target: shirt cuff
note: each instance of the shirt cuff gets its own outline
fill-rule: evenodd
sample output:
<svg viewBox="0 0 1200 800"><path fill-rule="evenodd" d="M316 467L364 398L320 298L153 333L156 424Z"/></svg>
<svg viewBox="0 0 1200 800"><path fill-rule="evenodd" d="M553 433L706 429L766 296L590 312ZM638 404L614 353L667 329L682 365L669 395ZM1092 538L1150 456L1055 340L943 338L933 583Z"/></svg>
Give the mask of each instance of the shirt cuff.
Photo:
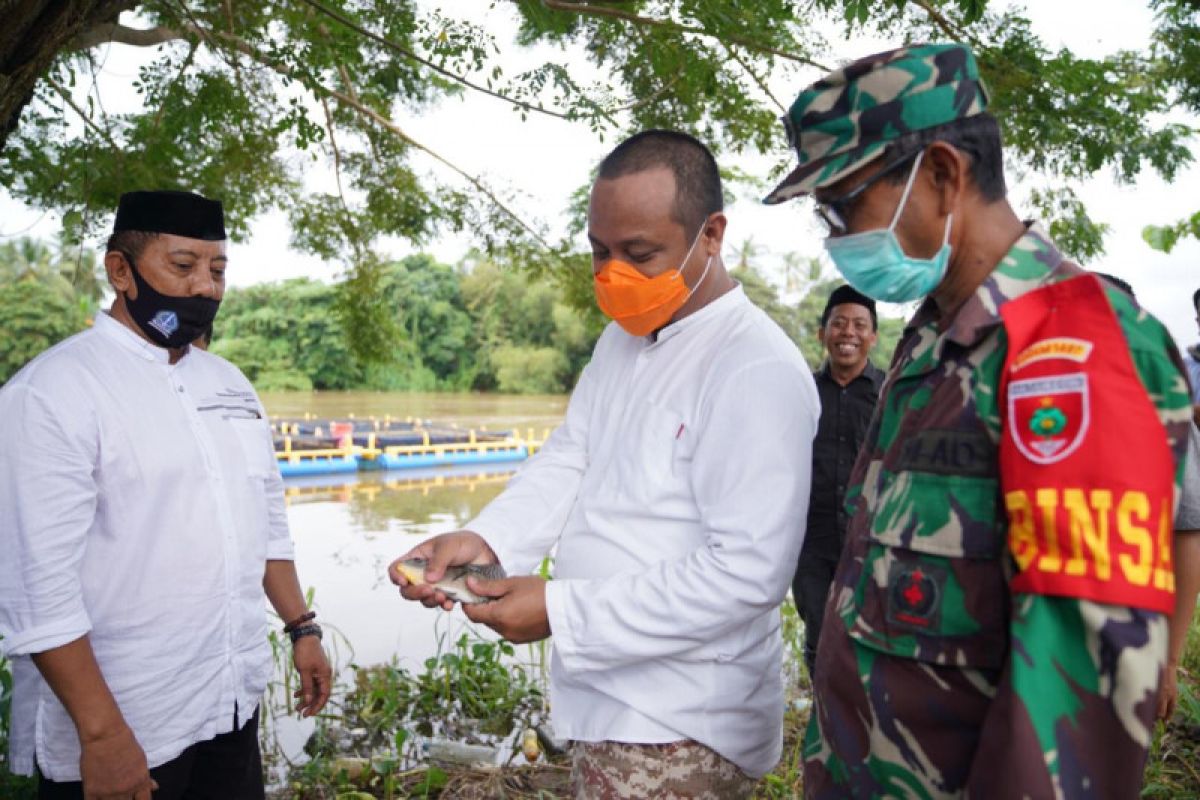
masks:
<svg viewBox="0 0 1200 800"><path fill-rule="evenodd" d="M38 654L72 642L87 634L91 629L90 619L83 610L72 616L5 635L0 644L7 656L14 656Z"/></svg>
<svg viewBox="0 0 1200 800"><path fill-rule="evenodd" d="M10 755L9 770L14 775L26 777L35 777L35 765L33 756L21 754L20 755L12 754L10 749Z"/></svg>
<svg viewBox="0 0 1200 800"><path fill-rule="evenodd" d="M273 539L268 541L267 548L267 560L273 560L294 561L294 546L289 536L287 539Z"/></svg>
<svg viewBox="0 0 1200 800"><path fill-rule="evenodd" d="M545 593L545 602L548 622L551 632L553 646L565 671L570 673L585 670L587 662L575 637L570 621L568 592L572 590L579 581L555 579L547 582Z"/></svg>
<svg viewBox="0 0 1200 800"><path fill-rule="evenodd" d="M482 538L495 555L500 564L505 567L506 572L510 575L519 574L513 566L514 556L503 544L506 539L505 532L498 527L493 525L482 515L463 526L463 530L474 532Z"/></svg>

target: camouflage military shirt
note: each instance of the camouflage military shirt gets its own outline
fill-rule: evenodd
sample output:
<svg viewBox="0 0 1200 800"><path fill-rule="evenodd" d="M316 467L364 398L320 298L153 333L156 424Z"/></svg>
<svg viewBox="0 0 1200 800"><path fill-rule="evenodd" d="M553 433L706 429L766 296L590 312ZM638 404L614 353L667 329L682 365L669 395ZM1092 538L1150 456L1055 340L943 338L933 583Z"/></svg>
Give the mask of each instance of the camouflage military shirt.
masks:
<svg viewBox="0 0 1200 800"><path fill-rule="evenodd" d="M1008 585L1014 570L997 462L1003 424L997 389L1008 348L999 306L1034 289L1079 275L1035 225L1015 244L989 277L952 317L939 324L937 307L928 299L905 330L857 465L847 503L853 515L826 612L817 660L814 715L805 741L805 794L811 798L880 797L1137 797L1150 738L1157 686L1166 655L1167 621L1163 614L1067 597L1013 593ZM1121 291L1106 290L1139 377L1163 422L1176 462L1182 466L1190 411L1178 355L1165 329Z"/></svg>

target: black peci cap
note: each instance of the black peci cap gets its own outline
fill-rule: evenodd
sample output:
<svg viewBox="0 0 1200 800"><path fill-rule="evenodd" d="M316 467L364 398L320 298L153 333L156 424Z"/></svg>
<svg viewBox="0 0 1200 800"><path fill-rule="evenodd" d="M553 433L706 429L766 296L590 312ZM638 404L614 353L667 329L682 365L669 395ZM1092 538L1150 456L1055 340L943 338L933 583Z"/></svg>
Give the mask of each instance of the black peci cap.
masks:
<svg viewBox="0 0 1200 800"><path fill-rule="evenodd" d="M130 231L171 234L201 240L218 241L227 239L224 223L223 207L220 201L212 200L190 192L174 191L135 191L122 194L114 223L113 232Z"/></svg>
<svg viewBox="0 0 1200 800"><path fill-rule="evenodd" d="M855 304L863 306L869 311L873 325L877 327L877 320L876 305L874 300L858 291L848 284L844 284L834 289L830 295L821 316L821 325L824 326L827 322L833 307L844 304Z"/></svg>

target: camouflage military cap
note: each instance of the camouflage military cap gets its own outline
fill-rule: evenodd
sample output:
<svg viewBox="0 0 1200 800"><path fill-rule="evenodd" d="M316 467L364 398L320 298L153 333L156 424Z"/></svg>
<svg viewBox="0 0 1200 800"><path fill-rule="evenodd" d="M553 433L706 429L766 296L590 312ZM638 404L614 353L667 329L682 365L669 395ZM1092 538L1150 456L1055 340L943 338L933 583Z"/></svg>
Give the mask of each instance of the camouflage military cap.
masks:
<svg viewBox="0 0 1200 800"><path fill-rule="evenodd" d="M958 44L918 44L868 56L838 69L803 90L782 120L790 143L798 154L799 166L763 200L769 204L779 203L828 185L881 156L889 142L905 134L983 113L988 99L974 56L966 46Z"/></svg>

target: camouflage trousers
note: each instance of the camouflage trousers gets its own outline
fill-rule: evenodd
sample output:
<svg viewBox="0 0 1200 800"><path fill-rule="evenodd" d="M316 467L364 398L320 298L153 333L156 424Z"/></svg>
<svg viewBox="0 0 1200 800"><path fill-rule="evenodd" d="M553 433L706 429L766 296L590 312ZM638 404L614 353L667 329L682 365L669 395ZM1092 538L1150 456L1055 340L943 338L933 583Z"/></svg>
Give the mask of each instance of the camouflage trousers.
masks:
<svg viewBox="0 0 1200 800"><path fill-rule="evenodd" d="M694 741L687 740L664 744L633 744L614 742L575 742L571 775L571 793L574 800L624 800L628 798L695 798L699 800L725 800L750 797L757 783L734 764L709 748Z"/></svg>

